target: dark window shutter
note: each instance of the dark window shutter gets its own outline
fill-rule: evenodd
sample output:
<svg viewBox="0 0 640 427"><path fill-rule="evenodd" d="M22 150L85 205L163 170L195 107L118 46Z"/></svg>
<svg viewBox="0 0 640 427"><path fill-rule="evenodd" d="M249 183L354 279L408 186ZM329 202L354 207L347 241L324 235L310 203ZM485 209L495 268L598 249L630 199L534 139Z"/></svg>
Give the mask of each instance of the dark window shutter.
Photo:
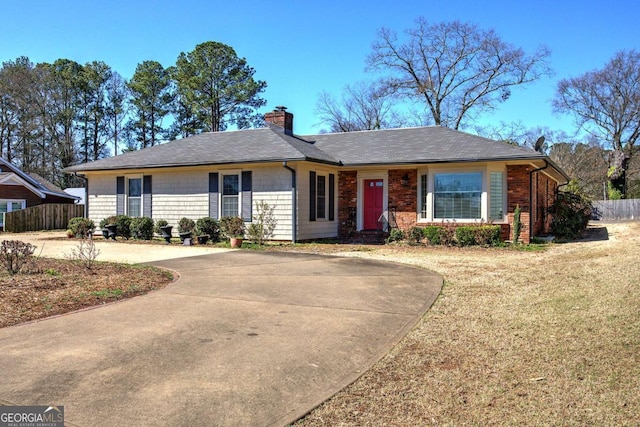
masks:
<svg viewBox="0 0 640 427"><path fill-rule="evenodd" d="M142 191L143 195L142 194L143 202L143 209L142 216L152 218L152 176L148 175L143 176L143 187Z"/></svg>
<svg viewBox="0 0 640 427"><path fill-rule="evenodd" d="M116 179L116 215L125 215L125 176L118 176Z"/></svg>
<svg viewBox="0 0 640 427"><path fill-rule="evenodd" d="M312 171L310 172L309 193L309 221L316 221L316 172Z"/></svg>
<svg viewBox="0 0 640 427"><path fill-rule="evenodd" d="M252 222L252 171L242 171L242 203L241 216L244 221L248 222Z"/></svg>
<svg viewBox="0 0 640 427"><path fill-rule="evenodd" d="M209 216L215 219L219 219L219 210L218 206L219 202L219 173L209 173Z"/></svg>
<svg viewBox="0 0 640 427"><path fill-rule="evenodd" d="M329 174L329 188L328 193L329 201L328 199L329 213L329 220L334 222L335 218L335 174Z"/></svg>

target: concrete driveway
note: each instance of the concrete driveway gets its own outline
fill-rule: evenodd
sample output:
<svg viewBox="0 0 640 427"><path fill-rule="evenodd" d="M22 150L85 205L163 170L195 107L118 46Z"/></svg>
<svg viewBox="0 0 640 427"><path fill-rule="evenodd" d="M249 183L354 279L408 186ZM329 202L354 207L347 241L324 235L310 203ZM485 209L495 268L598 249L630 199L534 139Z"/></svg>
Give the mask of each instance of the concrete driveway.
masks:
<svg viewBox="0 0 640 427"><path fill-rule="evenodd" d="M156 262L152 264L180 271L180 279L165 289L126 301L24 325L0 329L0 403L19 405L64 405L66 426L162 425L167 426L257 426L284 425L298 418L357 378L388 351L411 328L435 300L442 286L442 277L421 268L367 260L284 253L230 252Z"/></svg>

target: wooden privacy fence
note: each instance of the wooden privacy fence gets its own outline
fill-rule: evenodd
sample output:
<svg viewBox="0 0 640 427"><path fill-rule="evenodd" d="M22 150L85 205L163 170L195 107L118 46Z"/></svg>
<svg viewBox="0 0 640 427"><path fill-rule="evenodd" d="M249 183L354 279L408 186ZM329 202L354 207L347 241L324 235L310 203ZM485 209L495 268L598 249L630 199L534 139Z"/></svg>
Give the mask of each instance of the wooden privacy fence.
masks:
<svg viewBox="0 0 640 427"><path fill-rule="evenodd" d="M609 200L597 201L593 203L595 213L594 217L605 221L610 220L640 220L640 199L622 199L620 200Z"/></svg>
<svg viewBox="0 0 640 427"><path fill-rule="evenodd" d="M47 230L66 229L69 221L71 218L84 216L84 205L80 204L42 204L17 211L6 213L4 220L4 231L11 232L21 232Z"/></svg>

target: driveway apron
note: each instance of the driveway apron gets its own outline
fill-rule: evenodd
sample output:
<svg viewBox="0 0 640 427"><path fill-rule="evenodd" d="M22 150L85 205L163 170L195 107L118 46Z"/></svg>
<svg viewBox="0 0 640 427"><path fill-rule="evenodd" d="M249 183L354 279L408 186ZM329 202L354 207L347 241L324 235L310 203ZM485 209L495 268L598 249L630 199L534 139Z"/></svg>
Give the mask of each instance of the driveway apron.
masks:
<svg viewBox="0 0 640 427"><path fill-rule="evenodd" d="M296 419L356 379L387 352L409 330L433 303L442 286L442 277L421 268L383 262L314 255L239 251L156 262L152 264L178 271L180 278L165 289L118 303L0 330L0 404L27 405L64 405L66 426L196 426L255 426L284 425Z"/></svg>

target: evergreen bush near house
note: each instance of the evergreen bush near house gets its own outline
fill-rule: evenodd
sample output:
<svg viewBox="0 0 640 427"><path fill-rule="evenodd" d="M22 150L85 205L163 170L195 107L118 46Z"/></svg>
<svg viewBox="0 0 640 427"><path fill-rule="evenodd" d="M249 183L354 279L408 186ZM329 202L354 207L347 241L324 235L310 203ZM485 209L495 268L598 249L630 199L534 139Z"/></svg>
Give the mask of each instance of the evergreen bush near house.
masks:
<svg viewBox="0 0 640 427"><path fill-rule="evenodd" d="M427 226L423 229L424 236L429 244L436 245L440 245L442 242L442 237L445 231L444 227L440 226L431 225Z"/></svg>
<svg viewBox="0 0 640 427"><path fill-rule="evenodd" d="M107 225L116 224L117 220L117 217L115 216L110 216L101 220L99 224L100 228L102 229L106 228Z"/></svg>
<svg viewBox="0 0 640 427"><path fill-rule="evenodd" d="M410 228L407 234L407 236L408 240L412 243L421 243L425 236L424 232L424 228L417 226L415 226Z"/></svg>
<svg viewBox="0 0 640 427"><path fill-rule="evenodd" d="M208 235L210 240L214 243L220 241L220 229L219 222L213 218L209 217L204 217L196 220L195 232L196 236Z"/></svg>
<svg viewBox="0 0 640 427"><path fill-rule="evenodd" d="M131 219L130 226L130 235L136 239L147 240L151 240L153 237L154 227L154 223L152 219L148 217L136 217Z"/></svg>
<svg viewBox="0 0 640 427"><path fill-rule="evenodd" d="M244 222L242 218L236 217L232 217L228 216L226 217L222 217L220 221L220 228L225 237L230 238L244 238L245 230L245 226Z"/></svg>
<svg viewBox="0 0 640 427"><path fill-rule="evenodd" d="M168 226L168 221L167 221L163 219L160 219L155 222L154 231L156 232L154 233L161 234L160 228L163 227Z"/></svg>
<svg viewBox="0 0 640 427"><path fill-rule="evenodd" d="M72 232L75 237L83 238L87 237L95 231L95 225L93 221L87 218L81 217L74 217L69 220L68 225L68 229Z"/></svg>
<svg viewBox="0 0 640 427"><path fill-rule="evenodd" d="M521 216L521 209L519 205L518 203L514 211L513 222L513 243L516 244L518 243L520 235L522 229Z"/></svg>
<svg viewBox="0 0 640 427"><path fill-rule="evenodd" d="M191 219L186 217L182 217L184 218L181 218L178 224L178 229L179 233L190 233L194 231L196 225L194 221Z"/></svg>
<svg viewBox="0 0 640 427"><path fill-rule="evenodd" d="M474 228L477 228L474 226L460 226L456 228L456 240L459 246L471 246L476 244L476 240Z"/></svg>
<svg viewBox="0 0 640 427"><path fill-rule="evenodd" d="M386 240L387 243L396 242L403 241L406 237L405 233L401 229L395 228L391 228L389 236Z"/></svg>
<svg viewBox="0 0 640 427"><path fill-rule="evenodd" d="M128 240L131 237L130 230L131 217L124 215L117 215L115 218L115 223L117 227L116 230L116 235L124 238Z"/></svg>
<svg viewBox="0 0 640 427"><path fill-rule="evenodd" d="M578 238L587 227L592 211L592 203L587 197L581 194L572 192L563 192L559 192L553 205L549 207L548 211L552 216L551 231L556 237L567 239L573 239Z"/></svg>

